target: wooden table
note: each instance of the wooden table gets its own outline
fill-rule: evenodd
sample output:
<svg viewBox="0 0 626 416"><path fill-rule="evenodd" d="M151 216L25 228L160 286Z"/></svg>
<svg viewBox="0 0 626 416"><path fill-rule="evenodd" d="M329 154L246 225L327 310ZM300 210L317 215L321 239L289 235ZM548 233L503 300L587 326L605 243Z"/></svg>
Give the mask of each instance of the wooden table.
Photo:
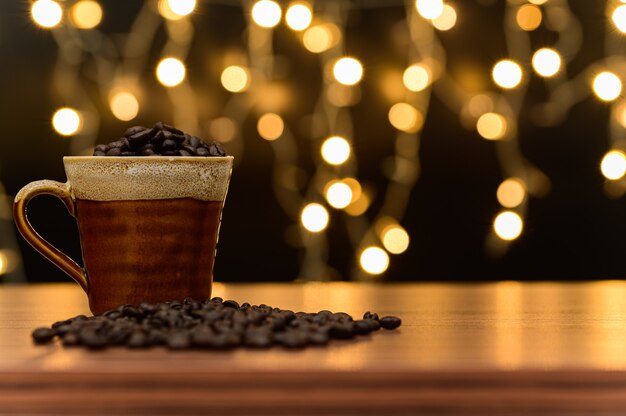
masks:
<svg viewBox="0 0 626 416"><path fill-rule="evenodd" d="M302 415L313 414L411 414L542 415L579 414L626 415L626 282L606 281L589 283L402 284L390 285L331 283L238 285L216 284L213 295L297 310L314 311L327 309L359 315L368 310L401 316L404 323L399 331L382 332L354 341L338 341L327 347L293 351L276 348L259 352L254 350L172 352L159 348L139 352L119 348L98 352L64 348L58 344L37 347L31 343L30 330L88 311L84 296L76 284L0 286L0 413L111 414L258 414Z"/></svg>

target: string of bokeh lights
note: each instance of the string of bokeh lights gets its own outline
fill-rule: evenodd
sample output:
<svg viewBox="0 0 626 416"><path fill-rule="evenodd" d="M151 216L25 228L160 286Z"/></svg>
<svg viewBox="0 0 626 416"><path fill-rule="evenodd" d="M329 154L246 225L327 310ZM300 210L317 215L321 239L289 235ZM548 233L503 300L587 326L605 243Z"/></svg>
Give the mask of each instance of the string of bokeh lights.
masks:
<svg viewBox="0 0 626 416"><path fill-rule="evenodd" d="M345 17L359 2L292 2L284 5L272 0L244 1L242 6L249 20L246 54L233 53L220 73L221 85L232 94L219 116L204 123L194 107L195 92L189 85L185 60L193 34L192 14L199 8L196 0L162 0L145 2L127 37L125 52L115 61L101 55L108 39L97 28L105 12L96 0L65 1L37 0L31 4L31 17L40 27L52 30L60 51L55 74L57 89L71 106L58 109L52 117L52 126L59 134L72 137L72 152L86 155L95 142L99 117L78 84L79 64L78 52L92 54L98 68L98 83L114 117L129 122L139 115L143 92L139 85L154 34L161 23L165 23L168 40L154 72L158 80L167 90L174 107L173 122L192 133L205 129L217 141L228 142L228 150L238 158L244 150L241 126L247 117L255 116L259 136L270 143L274 152L274 190L283 210L298 224L295 241L304 251L300 275L303 279L322 279L330 275L327 263L328 241L325 232L330 220L344 219L357 259L351 278L357 280L385 273L391 257L407 251L411 236L401 224L409 197L419 173L419 142L432 93L457 113L463 125L476 131L480 137L494 142L503 177L495 195L502 208L494 218L486 249L499 255L522 234L529 196L539 197L549 192L550 180L520 153L517 125L531 73L545 80L549 93L545 102L532 104L532 120L541 127L559 124L572 106L592 93L600 100L611 104L610 148L599 163L599 172L606 178L605 189L608 196L619 199L626 191L626 101L621 98L622 80L626 75L626 62L621 53L622 38L626 32L626 5L616 0L606 1L606 56L575 76L567 76L567 65L579 52L582 34L579 23L566 0L508 0L505 15L506 55L491 68L494 88L487 91L466 91L446 68L446 50L436 32L454 29L461 4L436 0L419 0L407 5L404 36L408 51L406 68L398 68L383 82L389 98L388 119L396 131L395 153L383 161L383 172L390 181L382 197L383 205L375 215L369 211L376 191L358 179L358 165L352 147L362 138L354 137L350 109L361 97L360 81L368 75L358 57L345 55ZM318 55L323 81L312 124L310 143L296 137L280 114L281 106L264 103L263 98L269 94L279 103L286 87L275 79L275 58L272 43L273 29L283 21L297 35L306 51ZM315 170L305 185L301 184L302 170L298 165L298 148L309 144L315 148ZM544 27L559 34L555 44L532 50L529 34ZM103 48L95 48L93 42L105 43Z"/></svg>

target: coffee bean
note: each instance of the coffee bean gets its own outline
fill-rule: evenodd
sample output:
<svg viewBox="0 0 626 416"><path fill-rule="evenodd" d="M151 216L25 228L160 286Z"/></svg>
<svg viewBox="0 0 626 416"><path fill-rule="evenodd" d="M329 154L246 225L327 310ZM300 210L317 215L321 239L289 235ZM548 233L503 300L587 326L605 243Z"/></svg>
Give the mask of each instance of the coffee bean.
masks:
<svg viewBox="0 0 626 416"><path fill-rule="evenodd" d="M131 348L145 348L149 346L151 344L149 344L147 336L142 332L135 332L130 335L130 336L127 342L127 346Z"/></svg>
<svg viewBox="0 0 626 416"><path fill-rule="evenodd" d="M356 334L363 335L369 334L372 330L372 326L365 320L356 320L358 321L354 321L354 330Z"/></svg>
<svg viewBox="0 0 626 416"><path fill-rule="evenodd" d="M131 147L138 148L145 145L149 143L150 139L156 134L156 131L152 129L145 129L127 137L128 142Z"/></svg>
<svg viewBox="0 0 626 416"><path fill-rule="evenodd" d="M169 301L156 304L143 303L138 306L121 305L98 316L88 317L82 315L53 323L51 328L39 328L32 332L35 343L48 343L57 335L64 346L81 346L91 349L98 349L119 345L131 348L146 348L159 345L175 350L194 348L209 349L226 349L241 346L252 348L268 348L277 343L287 348L302 348L308 345L326 345L330 339L350 339L358 335L364 335L383 327L389 329L397 328L401 323L399 318L388 315L377 321L378 315L366 311L366 318L355 321L348 313L323 310L315 313L301 311L296 313L264 304L256 306L244 301L241 305L236 301L215 297L209 300L200 301L190 298Z"/></svg>
<svg viewBox="0 0 626 416"><path fill-rule="evenodd" d="M180 130L172 126L161 122L162 128L167 131L172 133L180 135L184 135L184 133Z"/></svg>
<svg viewBox="0 0 626 416"><path fill-rule="evenodd" d="M385 316L380 319L380 324L384 329L391 330L397 328L401 325L401 319L397 317L393 316Z"/></svg>
<svg viewBox="0 0 626 416"><path fill-rule="evenodd" d="M108 344L114 345L118 345L125 344L127 340L131 334L129 328L117 327L112 329L110 333L108 333L106 340Z"/></svg>
<svg viewBox="0 0 626 416"><path fill-rule="evenodd" d="M55 329L63 325L68 325L72 323L72 319L68 319L66 320L54 322L51 326L52 329Z"/></svg>
<svg viewBox="0 0 626 416"><path fill-rule="evenodd" d="M130 305L125 305L121 313L123 317L128 317L138 319L144 318L143 317L143 313L138 309Z"/></svg>
<svg viewBox="0 0 626 416"><path fill-rule="evenodd" d="M66 346L74 346L79 345L80 342L79 337L76 333L70 332L66 334L61 338L61 340L63 345Z"/></svg>
<svg viewBox="0 0 626 416"><path fill-rule="evenodd" d="M175 141L170 139L165 139L162 144L161 147L163 150L173 150L177 148L177 145Z"/></svg>
<svg viewBox="0 0 626 416"><path fill-rule="evenodd" d="M189 334L185 332L177 332L170 334L166 341L166 344L169 349L185 349L189 347L191 343L189 338Z"/></svg>
<svg viewBox="0 0 626 416"><path fill-rule="evenodd" d="M202 142L203 141L199 138L195 136L191 136L189 139L189 143L192 147L197 148Z"/></svg>
<svg viewBox="0 0 626 416"><path fill-rule="evenodd" d="M208 150L204 148L199 148L196 150L196 154L199 156L210 156L209 150Z"/></svg>
<svg viewBox="0 0 626 416"><path fill-rule="evenodd" d="M223 306L226 307L238 309L239 308L239 304L236 301L232 300L227 300L223 302Z"/></svg>
<svg viewBox="0 0 626 416"><path fill-rule="evenodd" d="M139 309L141 312L143 316L150 315L154 314L156 311L156 306L152 304L143 302L139 305Z"/></svg>
<svg viewBox="0 0 626 416"><path fill-rule="evenodd" d="M355 332L353 322L347 323L338 323L330 327L329 334L332 338L343 339L350 339L355 336Z"/></svg>
<svg viewBox="0 0 626 416"><path fill-rule="evenodd" d="M381 327L379 320L371 319L365 319L362 321L365 321L370 327L370 331L375 331L380 329Z"/></svg>
<svg viewBox="0 0 626 416"><path fill-rule="evenodd" d="M209 152L211 156L225 156L226 154L221 144L215 142L209 146Z"/></svg>
<svg viewBox="0 0 626 416"><path fill-rule="evenodd" d="M115 141L108 144L109 149L117 148L121 149L126 143L121 140L117 140L119 141Z"/></svg>
<svg viewBox="0 0 626 416"><path fill-rule="evenodd" d="M206 348L211 347L215 333L206 327L193 331L191 334L191 342L193 346L201 348Z"/></svg>
<svg viewBox="0 0 626 416"><path fill-rule="evenodd" d="M72 331L74 327L73 328L72 324L63 324L65 325L61 325L54 329L57 336L62 336Z"/></svg>
<svg viewBox="0 0 626 416"><path fill-rule="evenodd" d="M244 345L255 348L266 348L272 346L272 339L270 333L264 333L258 332L256 333L252 333L246 334L244 341Z"/></svg>
<svg viewBox="0 0 626 416"><path fill-rule="evenodd" d="M161 146L161 145L165 139L165 135L163 131L157 131L151 140L151 144L152 144L155 146Z"/></svg>
<svg viewBox="0 0 626 416"><path fill-rule="evenodd" d="M364 319L371 319L378 320L379 318L378 314L376 313L372 313L369 311L368 311L364 313L363 318Z"/></svg>
<svg viewBox="0 0 626 416"><path fill-rule="evenodd" d="M297 330L292 330L287 332L286 332L282 340L283 347L292 348L299 348L303 347L308 343L309 337L305 331Z"/></svg>
<svg viewBox="0 0 626 416"><path fill-rule="evenodd" d="M328 343L329 339L328 335L327 333L319 332L313 332L308 335L308 339L311 344L316 345L324 345Z"/></svg>
<svg viewBox="0 0 626 416"><path fill-rule="evenodd" d="M212 156L225 156L226 154L220 143L214 142L210 144L206 143L196 136L191 136L174 127L158 121L153 128L147 128L140 126L134 126L127 129L121 139L107 144L99 144L94 149L93 156L152 156L156 155L169 156L199 156L203 157ZM111 149L120 149L116 151Z"/></svg>
<svg viewBox="0 0 626 416"><path fill-rule="evenodd" d="M332 314L332 319L339 321L352 321L353 319L350 315L344 312L339 312Z"/></svg>
<svg viewBox="0 0 626 416"><path fill-rule="evenodd" d="M331 315L332 314L319 313L315 315L312 320L313 322L322 325L320 324L325 324L329 319Z"/></svg>
<svg viewBox="0 0 626 416"><path fill-rule="evenodd" d="M101 349L106 347L107 342L105 338L100 336L95 330L91 329L82 331L79 335L79 339L82 344L91 349Z"/></svg>
<svg viewBox="0 0 626 416"><path fill-rule="evenodd" d="M190 308L193 310L199 309L201 307L200 302L199 302L192 298L188 297L183 300L183 306L189 309Z"/></svg>
<svg viewBox="0 0 626 416"><path fill-rule="evenodd" d="M219 333L214 336L211 340L209 344L209 348L220 349L224 349L231 348L235 346L239 343L239 338L229 333Z"/></svg>
<svg viewBox="0 0 626 416"><path fill-rule="evenodd" d="M38 328L34 330L31 334L35 343L40 344L47 343L51 341L56 334L54 329L48 328L42 327L44 328Z"/></svg>
<svg viewBox="0 0 626 416"><path fill-rule="evenodd" d="M130 138L131 136L149 129L145 128L147 127L139 126L134 126L127 129L124 134L124 137Z"/></svg>
<svg viewBox="0 0 626 416"><path fill-rule="evenodd" d="M162 345L166 343L166 337L165 333L161 330L156 329L151 331L147 334L147 337L146 342L150 345Z"/></svg>

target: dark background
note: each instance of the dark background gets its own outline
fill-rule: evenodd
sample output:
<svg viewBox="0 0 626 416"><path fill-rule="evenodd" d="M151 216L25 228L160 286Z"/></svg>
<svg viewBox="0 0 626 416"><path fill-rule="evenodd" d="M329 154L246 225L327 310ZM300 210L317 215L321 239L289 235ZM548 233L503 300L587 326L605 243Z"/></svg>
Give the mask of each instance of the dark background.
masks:
<svg viewBox="0 0 626 416"><path fill-rule="evenodd" d="M392 257L387 280L601 279L626 277L624 258L626 246L626 199L611 200L603 193L599 162L609 146L607 135L609 106L591 97L574 107L563 124L553 128L535 128L524 109L519 122L522 153L552 179L551 193L543 199L530 199L524 232L501 259L486 256L483 243L500 208L494 192L502 179L492 143L463 128L456 115L434 97L430 107L420 149L421 174L402 224L411 235L411 245L404 254ZM68 141L52 131L50 118L55 109L63 105L50 77L58 49L49 32L35 27L28 13L29 1L1 1L0 8L0 179L11 196L28 182L44 178L65 181L61 157L68 154ZM215 278L222 281L292 280L298 276L299 250L285 243L284 232L292 222L280 209L271 190L272 151L268 143L258 138L253 116L243 125L246 150L233 176L222 224ZM359 179L376 186L379 196L387 184L379 168L383 158L392 154L394 132L387 120L387 106L374 86L377 74L390 65L405 66L407 53L391 48L391 27L405 17L405 10L401 7L363 8L350 13L347 52L361 58L366 67L362 101L352 109L355 123L355 149L360 168ZM465 68L478 68L486 89L496 90L489 80L492 64L507 56L503 33L504 1L488 2L463 1L456 4L459 19L454 29L439 35L447 51L450 71L461 74ZM188 76L192 85L217 108L227 100L227 93L219 86L219 70L207 63L235 47L241 49L245 20L240 7L199 2L199 10L193 18L196 34L188 62ZM317 57L306 51L282 24L276 31L275 50L290 59L292 69L285 82L297 90L297 99L283 117L294 124L311 112L319 90L320 72ZM29 213L36 230L76 259L80 257L76 226L59 201L43 196L30 205ZM571 77L602 57L605 26L604 2L570 2L583 27L584 45L567 70ZM143 84L148 98L138 117L129 123L150 125L159 119L168 122L170 103L148 67ZM344 222L333 215L328 232L331 242L331 265L345 277L356 260L347 240ZM105 17L99 29L107 33L126 33L141 2L102 1ZM68 280L63 274L19 239L29 281ZM97 142L115 140L128 124L115 119L106 108L106 97L97 97L103 119ZM525 107L546 97L543 81L533 75ZM543 28L531 34L534 48L552 44L556 36ZM158 41L151 53L152 69L160 56ZM304 160L302 166L311 173L313 164ZM203 115L208 119L220 116L215 113Z"/></svg>

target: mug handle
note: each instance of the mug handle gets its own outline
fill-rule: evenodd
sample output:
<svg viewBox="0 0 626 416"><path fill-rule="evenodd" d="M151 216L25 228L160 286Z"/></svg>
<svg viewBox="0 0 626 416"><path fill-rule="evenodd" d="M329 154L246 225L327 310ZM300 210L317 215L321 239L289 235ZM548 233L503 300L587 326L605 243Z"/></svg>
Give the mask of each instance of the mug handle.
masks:
<svg viewBox="0 0 626 416"><path fill-rule="evenodd" d="M75 280L86 293L88 290L88 282L83 270L77 263L65 254L56 248L37 233L32 226L27 217L27 206L31 199L42 194L52 195L60 199L64 204L72 217L76 217L76 211L75 204L72 198L69 183L62 183L50 180L41 180L30 183L22 188L15 197L13 208L14 219L18 230L28 243L36 250L51 262L62 270Z"/></svg>

